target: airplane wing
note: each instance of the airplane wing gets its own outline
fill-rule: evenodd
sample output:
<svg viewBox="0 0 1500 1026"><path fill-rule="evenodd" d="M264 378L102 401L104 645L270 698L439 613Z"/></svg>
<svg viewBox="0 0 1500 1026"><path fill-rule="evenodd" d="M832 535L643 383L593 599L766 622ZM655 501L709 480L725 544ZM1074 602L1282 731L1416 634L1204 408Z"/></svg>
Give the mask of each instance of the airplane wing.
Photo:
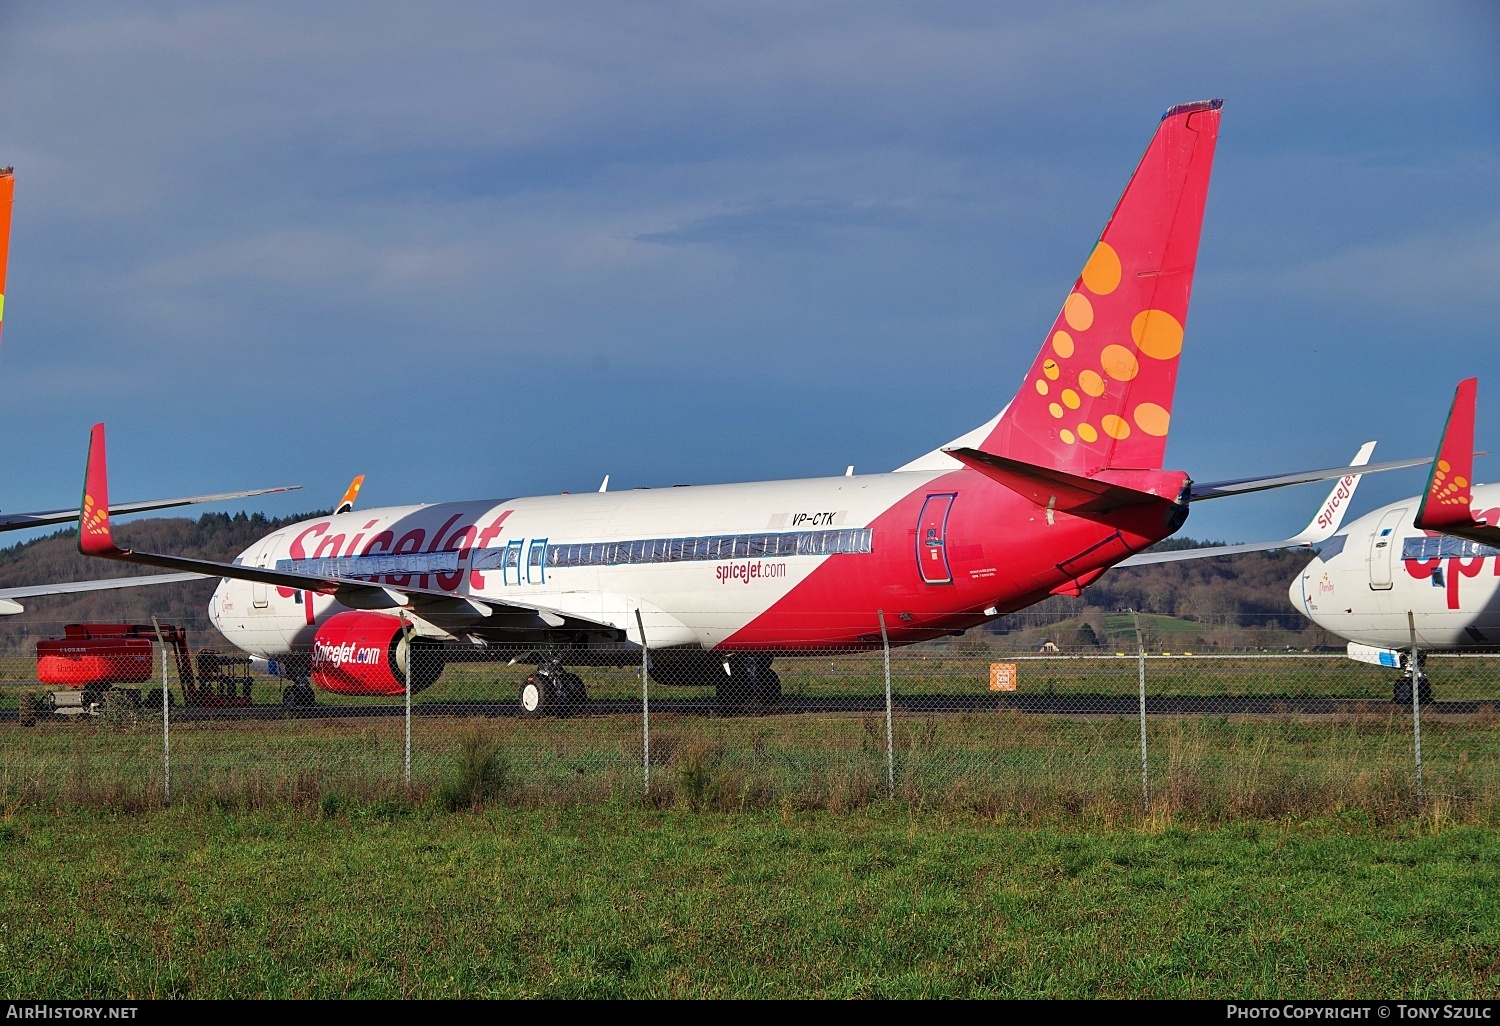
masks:
<svg viewBox="0 0 1500 1026"><path fill-rule="evenodd" d="M1436 457L1415 521L1416 527L1489 545L1500 545L1500 526L1475 518L1472 509L1472 456L1477 388L1477 378L1468 378L1459 383L1440 441Z"/></svg>
<svg viewBox="0 0 1500 1026"><path fill-rule="evenodd" d="M1369 441L1362 446L1341 477L1306 528L1298 534L1283 540L1177 550L1140 553L1118 563L1117 568L1287 548L1308 548L1331 537L1338 529L1362 475L1347 473L1353 467L1366 467L1377 442Z"/></svg>
<svg viewBox="0 0 1500 1026"><path fill-rule="evenodd" d="M47 585L0 588L0 615L12 615L24 612L24 608L16 599L117 589L186 582L207 579L207 575L199 573L175 573L83 581L65 582Z"/></svg>
<svg viewBox="0 0 1500 1026"><path fill-rule="evenodd" d="M226 501L253 496L285 492L300 489L298 485L164 499L158 499L111 505L110 512L117 515L189 505ZM0 531L25 529L77 521L80 511L76 508L9 514L0 514Z"/></svg>
<svg viewBox="0 0 1500 1026"><path fill-rule="evenodd" d="M1189 502L1234 495L1248 494L1256 491L1341 478L1347 475L1347 467L1337 467L1262 478L1248 478L1208 482L1193 482ZM1392 461L1366 466L1362 473L1374 473L1423 465L1432 462L1425 458Z"/></svg>
<svg viewBox="0 0 1500 1026"><path fill-rule="evenodd" d="M86 555L164 568L198 575L239 579L334 596L340 603L355 609L409 609L424 617L515 629L558 628L573 624L598 626L602 622L536 605L456 595L436 589L385 586L370 580L278 569L122 549L115 544L110 530L104 424L97 424L92 428L82 507L79 519L79 551Z"/></svg>

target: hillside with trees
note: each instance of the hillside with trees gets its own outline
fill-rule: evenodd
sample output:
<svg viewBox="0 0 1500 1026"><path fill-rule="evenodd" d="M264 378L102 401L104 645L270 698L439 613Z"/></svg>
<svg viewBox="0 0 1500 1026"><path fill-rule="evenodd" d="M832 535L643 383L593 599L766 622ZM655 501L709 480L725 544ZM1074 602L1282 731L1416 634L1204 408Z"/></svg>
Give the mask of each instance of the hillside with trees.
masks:
<svg viewBox="0 0 1500 1026"><path fill-rule="evenodd" d="M26 612L0 618L0 650L11 651L29 641L58 634L60 624L86 622L119 622L148 623L154 614L162 623L177 624L193 631L192 644L229 647L207 620L207 607L218 578L201 581L20 600ZM207 513L197 518L161 517L119 521L113 525L117 542L123 547L227 562L276 528L329 512L316 511L273 520L258 514ZM16 587L67 581L148 575L169 571L82 556L77 550L77 529L68 529L0 549L0 587Z"/></svg>
<svg viewBox="0 0 1500 1026"><path fill-rule="evenodd" d="M993 622L988 629L1018 648L1034 648L1049 640L1063 650L1134 647L1135 637L1129 610L1139 614L1148 648L1222 650L1343 648L1344 642L1313 624L1291 605L1288 588L1312 557L1306 550L1275 550L1110 570L1079 597L1054 596L1037 605ZM1224 544L1190 539L1172 539L1156 547L1173 550Z"/></svg>

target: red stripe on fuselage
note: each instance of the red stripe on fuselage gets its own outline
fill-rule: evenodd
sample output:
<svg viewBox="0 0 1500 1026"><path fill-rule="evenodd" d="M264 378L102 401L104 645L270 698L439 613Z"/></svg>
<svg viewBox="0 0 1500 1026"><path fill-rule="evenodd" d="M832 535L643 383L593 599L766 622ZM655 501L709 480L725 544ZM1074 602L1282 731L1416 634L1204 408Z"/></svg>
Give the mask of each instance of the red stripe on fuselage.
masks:
<svg viewBox="0 0 1500 1026"><path fill-rule="evenodd" d="M992 607L1002 614L1026 607L1080 578L1091 584L1091 571L1110 565L1168 536L1172 501L1156 500L1087 519L1054 511L1049 524L1048 511L972 470L965 469L934 479L907 495L868 525L875 531L871 554L831 556L785 596L724 641L719 648L795 650L832 646L880 644L878 609L883 611L891 641L904 645L971 628L991 618L982 611ZM928 495L955 493L944 542L953 580L951 584L931 585L923 582L917 563L918 518ZM1163 478L1182 476L1163 471Z"/></svg>

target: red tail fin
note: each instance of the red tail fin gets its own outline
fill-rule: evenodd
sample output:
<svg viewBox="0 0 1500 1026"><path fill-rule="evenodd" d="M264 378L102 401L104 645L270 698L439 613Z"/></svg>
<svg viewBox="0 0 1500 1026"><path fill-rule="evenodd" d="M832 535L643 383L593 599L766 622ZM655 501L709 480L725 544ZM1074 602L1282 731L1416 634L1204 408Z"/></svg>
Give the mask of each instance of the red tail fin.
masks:
<svg viewBox="0 0 1500 1026"><path fill-rule="evenodd" d="M1491 545L1500 539L1500 532L1495 524L1484 524L1475 520L1472 511L1472 474L1477 388L1477 378L1468 378L1458 384L1415 523L1419 528L1482 541Z"/></svg>
<svg viewBox="0 0 1500 1026"><path fill-rule="evenodd" d="M1214 99L1168 109L1015 399L980 449L1014 459L1087 477L1104 468L1160 469L1162 464L1222 102Z"/></svg>
<svg viewBox="0 0 1500 1026"><path fill-rule="evenodd" d="M3 325L3 318L6 284L6 279L13 199L13 169L8 167L0 168L0 325Z"/></svg>
<svg viewBox="0 0 1500 1026"><path fill-rule="evenodd" d="M98 556L113 556L120 551L113 542L109 520L109 504L104 425L100 422L92 428L79 523L79 549L84 554Z"/></svg>

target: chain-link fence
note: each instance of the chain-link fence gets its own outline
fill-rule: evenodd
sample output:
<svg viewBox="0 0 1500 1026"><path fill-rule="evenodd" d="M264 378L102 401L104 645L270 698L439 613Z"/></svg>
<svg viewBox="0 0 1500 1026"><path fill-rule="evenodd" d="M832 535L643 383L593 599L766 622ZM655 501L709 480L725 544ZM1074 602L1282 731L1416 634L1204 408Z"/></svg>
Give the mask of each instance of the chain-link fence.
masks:
<svg viewBox="0 0 1500 1026"><path fill-rule="evenodd" d="M203 624L35 625L0 648L0 793L5 803L143 806L166 802L295 803L434 802L457 808L495 800L518 802L639 801L720 810L768 806L843 809L886 800L1020 817L1065 815L1111 821L1149 815L1212 820L1350 813L1384 820L1428 812L1486 821L1500 808L1500 656L1431 654L1416 678L1329 652L1205 652L1149 646L1146 630L1085 646L977 634L891 647L876 632L859 646L798 653L645 650L634 644L538 650L421 633L397 620L389 636L298 650L269 663L236 653Z"/></svg>

